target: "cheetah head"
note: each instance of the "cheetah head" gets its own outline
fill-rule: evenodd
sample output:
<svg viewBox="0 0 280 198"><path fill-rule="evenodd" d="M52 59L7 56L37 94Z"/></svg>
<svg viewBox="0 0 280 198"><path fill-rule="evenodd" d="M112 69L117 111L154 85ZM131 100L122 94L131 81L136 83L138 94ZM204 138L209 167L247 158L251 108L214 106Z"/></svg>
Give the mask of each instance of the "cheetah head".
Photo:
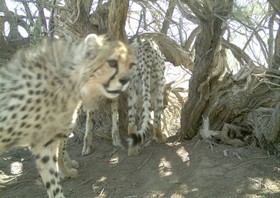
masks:
<svg viewBox="0 0 280 198"><path fill-rule="evenodd" d="M83 83L81 89L81 96L83 103L91 102L92 98L98 96L104 96L108 98L115 98L123 91L127 88L134 69L135 69L134 65L136 65L136 59L133 50L131 49L121 41L110 41L102 36L98 36L94 34L90 34L85 38L84 42L83 75Z"/></svg>

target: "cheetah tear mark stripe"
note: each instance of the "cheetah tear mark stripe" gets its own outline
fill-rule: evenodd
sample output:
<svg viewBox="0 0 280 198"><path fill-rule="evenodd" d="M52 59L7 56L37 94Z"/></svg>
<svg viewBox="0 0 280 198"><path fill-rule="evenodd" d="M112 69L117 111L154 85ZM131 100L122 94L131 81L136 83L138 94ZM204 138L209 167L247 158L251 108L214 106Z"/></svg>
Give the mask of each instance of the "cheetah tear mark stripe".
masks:
<svg viewBox="0 0 280 198"><path fill-rule="evenodd" d="M115 72L113 74L109 79L107 82L107 83L104 84L104 86L109 93L111 91L107 90L107 86L108 88L110 84L113 79L115 78L119 71L119 66L117 65L117 66L113 68L115 68Z"/></svg>

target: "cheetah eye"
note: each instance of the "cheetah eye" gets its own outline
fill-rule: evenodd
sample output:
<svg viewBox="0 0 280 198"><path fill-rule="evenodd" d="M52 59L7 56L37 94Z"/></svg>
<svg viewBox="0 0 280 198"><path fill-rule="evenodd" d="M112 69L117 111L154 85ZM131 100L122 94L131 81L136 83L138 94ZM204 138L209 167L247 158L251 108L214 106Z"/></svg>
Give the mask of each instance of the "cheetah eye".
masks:
<svg viewBox="0 0 280 198"><path fill-rule="evenodd" d="M118 66L118 62L115 60L108 60L107 63L108 63L110 67L115 68L119 67Z"/></svg>

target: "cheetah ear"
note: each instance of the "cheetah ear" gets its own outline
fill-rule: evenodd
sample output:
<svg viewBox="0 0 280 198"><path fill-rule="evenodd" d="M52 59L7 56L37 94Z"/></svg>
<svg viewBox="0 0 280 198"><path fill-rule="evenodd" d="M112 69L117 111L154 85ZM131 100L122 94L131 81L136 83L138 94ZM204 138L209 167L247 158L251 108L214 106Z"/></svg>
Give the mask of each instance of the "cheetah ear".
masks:
<svg viewBox="0 0 280 198"><path fill-rule="evenodd" d="M103 44L105 39L104 38L103 36L99 36L95 34L89 34L85 39L84 41L86 46L87 51L89 49L96 49L100 48Z"/></svg>

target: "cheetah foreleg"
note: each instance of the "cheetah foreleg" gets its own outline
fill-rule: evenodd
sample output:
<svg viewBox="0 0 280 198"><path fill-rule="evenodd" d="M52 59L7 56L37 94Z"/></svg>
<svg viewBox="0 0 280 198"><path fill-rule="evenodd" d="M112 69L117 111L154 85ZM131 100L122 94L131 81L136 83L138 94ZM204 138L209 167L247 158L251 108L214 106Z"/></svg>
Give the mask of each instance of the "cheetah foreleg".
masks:
<svg viewBox="0 0 280 198"><path fill-rule="evenodd" d="M76 177L78 174L77 167L78 169L79 165L77 161L71 159L67 151L66 150L66 140L60 142L58 154L58 165L61 175L62 178Z"/></svg>
<svg viewBox="0 0 280 198"><path fill-rule="evenodd" d="M84 142L83 146L82 155L88 155L92 153L94 149L93 148L92 144L93 136L93 112L92 112L88 110L87 112L86 123L86 132L84 138Z"/></svg>
<svg viewBox="0 0 280 198"><path fill-rule="evenodd" d="M31 148L35 156L36 160L37 167L42 178L43 182L47 189L48 196L51 198L57 197L64 198L66 197L63 194L62 187L60 182L60 178L57 167L57 150L58 144L54 142L46 147L44 146L36 146Z"/></svg>
<svg viewBox="0 0 280 198"><path fill-rule="evenodd" d="M130 147L128 149L128 156L137 155L141 152L141 149L139 145L134 146Z"/></svg>

